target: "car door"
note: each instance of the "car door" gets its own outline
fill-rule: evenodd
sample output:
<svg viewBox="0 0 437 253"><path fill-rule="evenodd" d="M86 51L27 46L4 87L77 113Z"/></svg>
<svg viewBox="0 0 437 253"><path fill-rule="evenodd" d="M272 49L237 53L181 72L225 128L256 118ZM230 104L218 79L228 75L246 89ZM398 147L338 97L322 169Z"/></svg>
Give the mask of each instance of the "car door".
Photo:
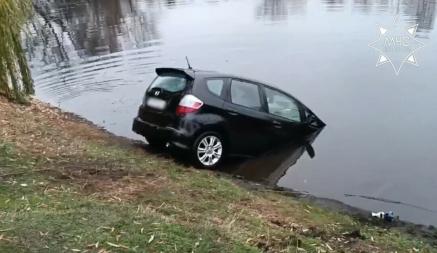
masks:
<svg viewBox="0 0 437 253"><path fill-rule="evenodd" d="M307 132L305 123L304 122L304 113L303 108L298 101L297 101L292 97L281 91L270 87L264 86L263 91L265 99L265 103L267 107L267 111L270 117L271 125L271 129L273 145L282 145L291 142L298 142L302 141Z"/></svg>
<svg viewBox="0 0 437 253"><path fill-rule="evenodd" d="M233 78L227 86L227 94L224 106L227 116L228 127L230 138L232 153L253 155L267 148L269 144L268 129L270 125L270 121L266 111L264 100L261 94L261 90L258 84L241 79L237 79Z"/></svg>

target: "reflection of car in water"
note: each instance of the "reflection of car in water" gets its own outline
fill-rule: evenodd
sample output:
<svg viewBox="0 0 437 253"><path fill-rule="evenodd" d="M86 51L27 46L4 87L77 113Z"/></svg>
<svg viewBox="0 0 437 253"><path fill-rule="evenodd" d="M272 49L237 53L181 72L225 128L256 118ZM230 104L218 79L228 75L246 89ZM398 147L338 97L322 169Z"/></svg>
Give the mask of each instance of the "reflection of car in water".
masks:
<svg viewBox="0 0 437 253"><path fill-rule="evenodd" d="M134 120L133 131L144 136L150 145L163 146L167 143L190 151L196 163L203 167L213 167L219 164L226 155L236 155L253 156L292 140L302 140L308 135L322 128L325 124L303 104L290 95L274 87L255 81L235 76L208 71L201 71L189 69L157 68L156 71L158 75L147 90L137 116Z"/></svg>
<svg viewBox="0 0 437 253"><path fill-rule="evenodd" d="M313 149L308 149L308 145L314 141L321 131L319 130L305 137L304 141L296 142L291 142L281 146L273 148L262 154L252 159L246 159L237 163L229 163L229 166L225 166L224 171L238 175L247 180L253 181L269 185L275 186L278 182L286 173L290 167L297 163L298 159L300 159L306 150L311 158L315 155Z"/></svg>

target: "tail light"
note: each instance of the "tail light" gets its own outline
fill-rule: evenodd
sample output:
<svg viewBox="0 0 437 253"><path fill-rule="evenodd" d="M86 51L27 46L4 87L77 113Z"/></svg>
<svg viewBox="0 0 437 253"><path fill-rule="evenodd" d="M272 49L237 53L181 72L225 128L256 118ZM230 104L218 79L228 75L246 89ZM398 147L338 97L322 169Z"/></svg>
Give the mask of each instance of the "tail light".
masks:
<svg viewBox="0 0 437 253"><path fill-rule="evenodd" d="M183 116L189 113L193 113L198 111L203 105L204 103L198 98L193 95L189 94L184 96L179 103L178 107L176 109L176 115L179 116Z"/></svg>

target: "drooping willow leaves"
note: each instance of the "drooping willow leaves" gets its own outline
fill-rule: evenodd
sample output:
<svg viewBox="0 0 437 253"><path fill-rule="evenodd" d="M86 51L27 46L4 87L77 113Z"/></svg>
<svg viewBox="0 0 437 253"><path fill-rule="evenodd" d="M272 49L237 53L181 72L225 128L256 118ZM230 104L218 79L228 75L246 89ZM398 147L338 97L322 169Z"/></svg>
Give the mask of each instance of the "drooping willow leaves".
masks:
<svg viewBox="0 0 437 253"><path fill-rule="evenodd" d="M0 0L0 95L3 95L13 100L21 102L25 101L25 96L34 92L33 88L33 84L25 56L24 52L21 46L20 39L20 35L22 26L26 21L32 9L32 2L29 0Z"/></svg>

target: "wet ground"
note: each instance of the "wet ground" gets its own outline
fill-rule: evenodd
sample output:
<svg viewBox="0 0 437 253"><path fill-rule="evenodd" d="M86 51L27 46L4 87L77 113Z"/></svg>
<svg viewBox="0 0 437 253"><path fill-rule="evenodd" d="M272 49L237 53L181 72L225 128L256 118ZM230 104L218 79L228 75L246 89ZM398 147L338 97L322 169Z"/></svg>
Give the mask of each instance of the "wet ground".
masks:
<svg viewBox="0 0 437 253"><path fill-rule="evenodd" d="M91 0L35 1L36 14L27 26L27 34L23 40L35 80L37 97L86 118L116 134L132 138L140 138L130 131L131 123L146 87L154 76L154 68L160 66L185 67L185 55L189 56L192 65L197 68L215 70L246 76L275 84L297 97L312 109L328 125L312 144L317 155L311 160L302 147L292 145L285 149L275 150L255 160L248 160L228 169L250 179L308 192L317 196L332 198L369 210L392 210L403 219L420 223L437 225L437 181L436 158L437 126L435 94L437 90L434 80L437 63L434 25L436 4L432 1L395 1L378 0L372 1L268 0L200 1ZM401 24L408 26L417 25L417 39L426 45L415 54L419 66L405 64L397 76L389 64L374 67L380 55L367 45L377 39L379 26L392 23L397 15Z"/></svg>

